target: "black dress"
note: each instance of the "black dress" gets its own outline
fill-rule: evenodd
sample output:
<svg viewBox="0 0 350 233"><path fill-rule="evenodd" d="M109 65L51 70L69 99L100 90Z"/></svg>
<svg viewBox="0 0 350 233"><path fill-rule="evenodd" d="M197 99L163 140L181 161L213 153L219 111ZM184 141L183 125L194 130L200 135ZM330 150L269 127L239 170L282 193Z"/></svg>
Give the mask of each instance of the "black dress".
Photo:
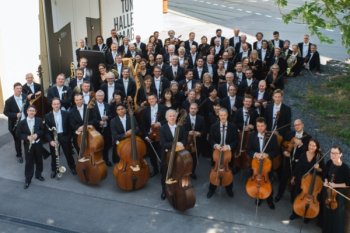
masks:
<svg viewBox="0 0 350 233"><path fill-rule="evenodd" d="M344 198L339 195L335 196L338 204L338 207L334 210L330 209L325 206L325 200L327 196L326 187L323 193L323 199L322 203L324 206L323 210L322 233L345 233L345 204ZM335 166L331 160L329 160L326 165L324 175L324 179L326 179L330 182L334 176L333 183L344 183L348 186L350 186L350 170L348 166L343 162L341 166ZM336 190L344 193L344 189L338 189Z"/></svg>

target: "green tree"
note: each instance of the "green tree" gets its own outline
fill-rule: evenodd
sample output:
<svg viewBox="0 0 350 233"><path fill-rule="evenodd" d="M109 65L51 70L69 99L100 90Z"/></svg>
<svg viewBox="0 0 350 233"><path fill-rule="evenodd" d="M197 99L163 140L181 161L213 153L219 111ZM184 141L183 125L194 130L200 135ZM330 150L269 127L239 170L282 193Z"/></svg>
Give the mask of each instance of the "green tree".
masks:
<svg viewBox="0 0 350 233"><path fill-rule="evenodd" d="M303 5L292 10L286 13L282 13L283 22L288 23L292 21L296 21L307 24L309 29L311 33L315 35L319 38L321 42L329 43L333 43L334 40L326 36L322 33L321 29L333 29L338 28L342 34L342 43L347 50L347 53L350 54L350 0L307 0ZM289 0L276 0L276 2L281 10L288 5Z"/></svg>

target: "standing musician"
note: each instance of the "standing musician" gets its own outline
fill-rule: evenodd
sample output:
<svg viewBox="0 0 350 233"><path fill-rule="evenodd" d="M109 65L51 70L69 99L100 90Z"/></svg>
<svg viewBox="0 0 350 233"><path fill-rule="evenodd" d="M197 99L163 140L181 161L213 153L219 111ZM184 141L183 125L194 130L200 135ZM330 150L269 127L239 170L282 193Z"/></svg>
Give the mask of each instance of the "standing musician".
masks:
<svg viewBox="0 0 350 233"><path fill-rule="evenodd" d="M42 177L43 165L43 157L42 159L43 150L42 143L40 139L44 134L44 130L42 122L42 119L35 117L36 111L35 106L29 106L27 110L27 117L19 122L16 132L18 137L22 139L24 143L25 157L25 180L24 189L28 188L31 182L32 178L34 174L34 164L36 165L35 172L35 178L41 181L46 180Z"/></svg>
<svg viewBox="0 0 350 233"><path fill-rule="evenodd" d="M185 125L185 129L188 133L189 137L189 139L192 138L191 140L188 140L188 143L193 142L192 143L191 147L195 147L194 150L196 151L189 150L191 153L193 161L193 165L191 177L194 179L197 179L197 176L195 172L196 171L196 167L198 163L197 158L198 160L198 155L203 154L204 144L207 129L205 124L204 117L200 115L197 114L199 109L198 108L198 104L196 103L191 103L189 109L189 115L187 115ZM194 145L194 140L196 140L196 142Z"/></svg>
<svg viewBox="0 0 350 233"><path fill-rule="evenodd" d="M69 83L69 86L73 93L73 95L81 92L81 87L84 81L90 81L85 77L84 79L84 69L82 68L78 68L76 71L76 78L71 79Z"/></svg>
<svg viewBox="0 0 350 233"><path fill-rule="evenodd" d="M12 136L15 144L16 156L17 160L19 163L23 163L22 150L21 145L21 141L20 137L18 137L16 133L16 129L18 124L21 120L25 119L25 115L28 105L26 101L27 96L23 93L22 92L22 85L18 82L14 84L14 95L8 98L5 102L4 111L4 116L5 114L8 118L8 129Z"/></svg>
<svg viewBox="0 0 350 233"><path fill-rule="evenodd" d="M220 101L222 106L228 110L229 116L229 121L232 122L233 122L238 109L242 107L243 99L242 97L236 95L237 91L237 87L233 84L230 84L228 88L228 96L224 98Z"/></svg>
<svg viewBox="0 0 350 233"><path fill-rule="evenodd" d="M63 110L68 110L71 105L71 90L69 87L65 86L64 85L65 79L65 75L62 73L56 77L56 85L48 89L47 97L50 104L51 104L54 97L60 98L62 107Z"/></svg>
<svg viewBox="0 0 350 233"><path fill-rule="evenodd" d="M87 106L84 102L82 94L75 94L74 96L74 100L75 106L72 107L69 112L69 119L73 137L73 144L75 148L75 150L79 153L80 148L77 142L78 134L80 134L83 132L83 128L85 116L85 114ZM90 112L88 122L88 127L92 127L97 124L95 124L93 113L89 108Z"/></svg>
<svg viewBox="0 0 350 233"><path fill-rule="evenodd" d="M277 64L273 64L270 69L270 72L268 73L266 78L267 88L271 94L274 90L279 89L283 90L284 88L284 81L283 74L280 74L280 68Z"/></svg>
<svg viewBox="0 0 350 233"><path fill-rule="evenodd" d="M342 160L343 155L342 150L339 146L332 146L330 153L330 159L327 163L323 174L324 184L325 188L322 203L324 206L323 211L322 232L325 233L335 233L333 232L346 233L344 228L346 219L344 197L331 191L330 187L340 192L345 188L349 188L350 184L350 169ZM329 192L331 196L336 194L335 200L337 204L336 208L332 208L331 204L327 204L327 199L332 198L328 194Z"/></svg>
<svg viewBox="0 0 350 233"><path fill-rule="evenodd" d="M161 152L161 148L159 139L160 129L165 120L165 116L166 110L165 106L157 103L157 98L155 93L151 93L153 94L148 95L147 99L149 106L148 105L144 111L143 120L143 132L145 136L145 140L149 142L147 150L150 157L151 165L152 163L153 170L151 175L152 177L159 173L159 169L156 152L160 157ZM155 151L153 151L152 146L153 146Z"/></svg>
<svg viewBox="0 0 350 233"><path fill-rule="evenodd" d="M238 135L236 127L230 122L228 122L228 111L224 108L219 109L219 121L213 124L210 129L210 143L213 149L213 150L217 150L225 152L225 151L229 151L233 152L234 148L236 148L237 141ZM209 189L207 194L207 198L211 198L214 194L217 187L210 182ZM233 182L225 187L228 196L233 198L233 190L232 192Z"/></svg>
<svg viewBox="0 0 350 233"><path fill-rule="evenodd" d="M257 90L252 94L254 99L254 106L257 110L259 116L264 116L265 114L265 110L268 103L269 102L273 99L272 98L269 92L266 91L266 81L264 80L260 80L258 86L258 90Z"/></svg>
<svg viewBox="0 0 350 233"><path fill-rule="evenodd" d="M268 158L271 160L276 156L278 155L279 149L278 143L275 135L267 135L267 125L264 118L260 117L259 116L256 120L256 132L250 134L250 137L247 151L250 157L259 159ZM275 206L273 202L273 190L270 195L267 199L267 203L270 209L275 209ZM261 200L259 200L254 203L257 205L261 205ZM266 145L269 139L270 136L271 138L268 144Z"/></svg>
<svg viewBox="0 0 350 233"><path fill-rule="evenodd" d="M27 95L27 98L29 101L36 98L36 97L41 95L41 85L37 83L33 82L34 78L32 73L27 73L25 77L26 78L26 82L23 86L22 88L22 92Z"/></svg>
<svg viewBox="0 0 350 233"><path fill-rule="evenodd" d="M170 87L170 83L168 79L162 76L162 70L159 66L155 66L153 70L153 74L154 76L152 79L151 89L153 93L155 93L158 99L158 100L162 99L164 90Z"/></svg>
<svg viewBox="0 0 350 233"><path fill-rule="evenodd" d="M113 72L108 72L106 75L106 77L107 83L103 83L100 87L100 91L101 89L104 93L104 102L108 103L109 105L113 100L113 95L116 90L117 86L115 79L115 76Z"/></svg>
<svg viewBox="0 0 350 233"><path fill-rule="evenodd" d="M258 80L254 78L253 77L253 72L249 67L247 70L246 68L245 74L246 78L242 80L242 81L238 87L238 95L243 96L246 94L251 94L258 89Z"/></svg>
<svg viewBox="0 0 350 233"><path fill-rule="evenodd" d="M117 83L117 90L119 90L121 91L122 99L125 100L132 101L134 98L136 94L136 82L130 77L130 73L128 68L123 68L122 73L122 78L117 80L116 85Z"/></svg>
<svg viewBox="0 0 350 233"><path fill-rule="evenodd" d="M84 81L81 87L81 93L83 97L84 104L88 104L91 98L90 86L90 82L88 81Z"/></svg>
<svg viewBox="0 0 350 233"><path fill-rule="evenodd" d="M242 130L249 131L254 130L256 123L256 118L259 116L254 108L252 108L253 98L251 95L246 94L244 97L243 102L243 107L242 107L236 111L238 112L236 113L234 122L239 131L244 131Z"/></svg>
<svg viewBox="0 0 350 233"><path fill-rule="evenodd" d="M185 79L180 81L179 80L179 85L180 89L184 94L186 97L190 90L194 89L195 84L197 81L193 79L193 70L191 69L186 69L185 72Z"/></svg>
<svg viewBox="0 0 350 233"><path fill-rule="evenodd" d="M97 120L97 125L96 129L100 132L104 139L103 158L107 166L111 167L113 165L112 164L109 159L109 150L111 146L111 141L112 141L111 137L110 122L110 106L108 103L104 102L105 97L105 93L101 90L96 91L96 103L94 106L94 115L96 122Z"/></svg>
<svg viewBox="0 0 350 233"><path fill-rule="evenodd" d="M55 178L57 174L57 169L55 149L56 144L53 134L50 129L54 127L56 128L58 139L59 144L62 148L68 164L72 174L75 175L77 174L75 168L75 162L72 154L71 139L71 131L69 123L69 114L67 111L61 110L61 103L59 98L54 97L51 104L53 110L45 115L45 124L49 131L45 133L46 138L50 145L51 157L51 178Z"/></svg>
<svg viewBox="0 0 350 233"><path fill-rule="evenodd" d="M308 148L309 141L312 137L304 131L304 122L300 119L296 119L294 122L294 130L286 135L286 141L288 145L284 146L283 151L283 162L281 172L281 178L278 189L278 193L275 198L275 202L278 202L282 197L286 188L288 181L291 177L291 173L293 172L295 165L298 161L301 154L305 153Z"/></svg>
<svg viewBox="0 0 350 233"><path fill-rule="evenodd" d="M166 175L168 167L167 160L167 151L170 151L174 140L175 132L177 126L176 121L177 117L177 113L174 109L170 109L166 112L165 117L167 121L168 122L161 126L160 131L160 135L161 157L161 183L162 189L161 198L163 201L166 197L165 189L165 185ZM178 141L176 147L176 151L178 151L183 150L186 145L187 141L187 135L185 129L181 126Z"/></svg>
<svg viewBox="0 0 350 233"><path fill-rule="evenodd" d="M291 180L292 188L292 200L294 201L298 195L302 191L301 186L303 177L308 174L306 172L312 173L315 168L318 175L322 176L322 173L324 166L323 158L320 162L319 160L321 159L320 145L318 141L314 139L310 139L308 145L308 150L301 155L293 171ZM293 211L293 212L288 219L293 220L299 216ZM308 222L309 220L305 218L303 221Z"/></svg>

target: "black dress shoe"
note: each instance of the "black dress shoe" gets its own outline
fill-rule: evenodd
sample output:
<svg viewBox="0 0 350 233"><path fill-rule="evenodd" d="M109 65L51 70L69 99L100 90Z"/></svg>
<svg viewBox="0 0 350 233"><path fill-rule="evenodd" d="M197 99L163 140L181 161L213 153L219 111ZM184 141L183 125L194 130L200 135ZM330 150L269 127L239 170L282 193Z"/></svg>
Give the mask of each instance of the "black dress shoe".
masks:
<svg viewBox="0 0 350 233"><path fill-rule="evenodd" d="M108 167L112 167L112 163L109 161L107 161L105 162Z"/></svg>
<svg viewBox="0 0 350 233"><path fill-rule="evenodd" d="M279 201L282 197L283 196L278 194L274 199L275 202L279 202Z"/></svg>
<svg viewBox="0 0 350 233"><path fill-rule="evenodd" d="M268 205L270 209L274 210L275 208L275 206L273 202L267 202Z"/></svg>
<svg viewBox="0 0 350 233"><path fill-rule="evenodd" d="M17 157L18 164L19 163L23 163L23 157Z"/></svg>
<svg viewBox="0 0 350 233"><path fill-rule="evenodd" d="M77 175L76 169L74 167L72 170L71 168L71 172L73 175Z"/></svg>
<svg viewBox="0 0 350 233"><path fill-rule="evenodd" d="M24 187L24 189L28 189L28 188L30 184L29 182L25 182Z"/></svg>
<svg viewBox="0 0 350 233"><path fill-rule="evenodd" d="M233 189L229 189L225 191L228 193L226 194L230 197L233 197L234 195L233 191L231 190Z"/></svg>
<svg viewBox="0 0 350 233"><path fill-rule="evenodd" d="M166 196L166 195L165 191L162 191L161 196L161 200L165 200Z"/></svg>
<svg viewBox="0 0 350 233"><path fill-rule="evenodd" d="M260 206L262 202L260 199L256 199L254 203L256 204L254 205Z"/></svg>
<svg viewBox="0 0 350 233"><path fill-rule="evenodd" d="M291 220L293 220L299 217L299 216L294 213L292 213L289 218Z"/></svg>
<svg viewBox="0 0 350 233"><path fill-rule="evenodd" d="M44 177L42 177L41 175L39 176L34 177L40 181L44 181L45 180Z"/></svg>
<svg viewBox="0 0 350 233"><path fill-rule="evenodd" d="M192 179L197 180L197 178L196 174L192 173L194 174L191 174L190 176Z"/></svg>
<svg viewBox="0 0 350 233"><path fill-rule="evenodd" d="M56 171L52 171L50 176L51 178L55 178L57 174Z"/></svg>
<svg viewBox="0 0 350 233"><path fill-rule="evenodd" d="M213 196L215 192L211 190L209 192L208 190L207 197L208 199L212 197Z"/></svg>

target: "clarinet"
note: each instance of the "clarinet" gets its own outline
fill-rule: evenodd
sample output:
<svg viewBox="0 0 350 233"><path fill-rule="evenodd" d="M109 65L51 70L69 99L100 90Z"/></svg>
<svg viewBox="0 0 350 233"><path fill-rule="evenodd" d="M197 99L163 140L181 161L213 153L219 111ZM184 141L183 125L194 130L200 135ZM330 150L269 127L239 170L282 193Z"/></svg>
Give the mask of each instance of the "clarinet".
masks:
<svg viewBox="0 0 350 233"><path fill-rule="evenodd" d="M33 143L33 140L29 140L29 144L28 151L30 151L32 147ZM30 136L33 136L34 134L34 127L33 125Z"/></svg>
<svg viewBox="0 0 350 233"><path fill-rule="evenodd" d="M26 98L22 104L20 111L21 115L19 118L18 116L15 124L12 129L14 131L16 131L16 129L19 123L23 113L24 107L26 104Z"/></svg>
<svg viewBox="0 0 350 233"><path fill-rule="evenodd" d="M50 131L52 131L54 137L55 147L56 165L57 180L58 179L60 179L66 171L66 168L64 166L60 166L59 156L59 144L57 131L56 127L49 128Z"/></svg>

